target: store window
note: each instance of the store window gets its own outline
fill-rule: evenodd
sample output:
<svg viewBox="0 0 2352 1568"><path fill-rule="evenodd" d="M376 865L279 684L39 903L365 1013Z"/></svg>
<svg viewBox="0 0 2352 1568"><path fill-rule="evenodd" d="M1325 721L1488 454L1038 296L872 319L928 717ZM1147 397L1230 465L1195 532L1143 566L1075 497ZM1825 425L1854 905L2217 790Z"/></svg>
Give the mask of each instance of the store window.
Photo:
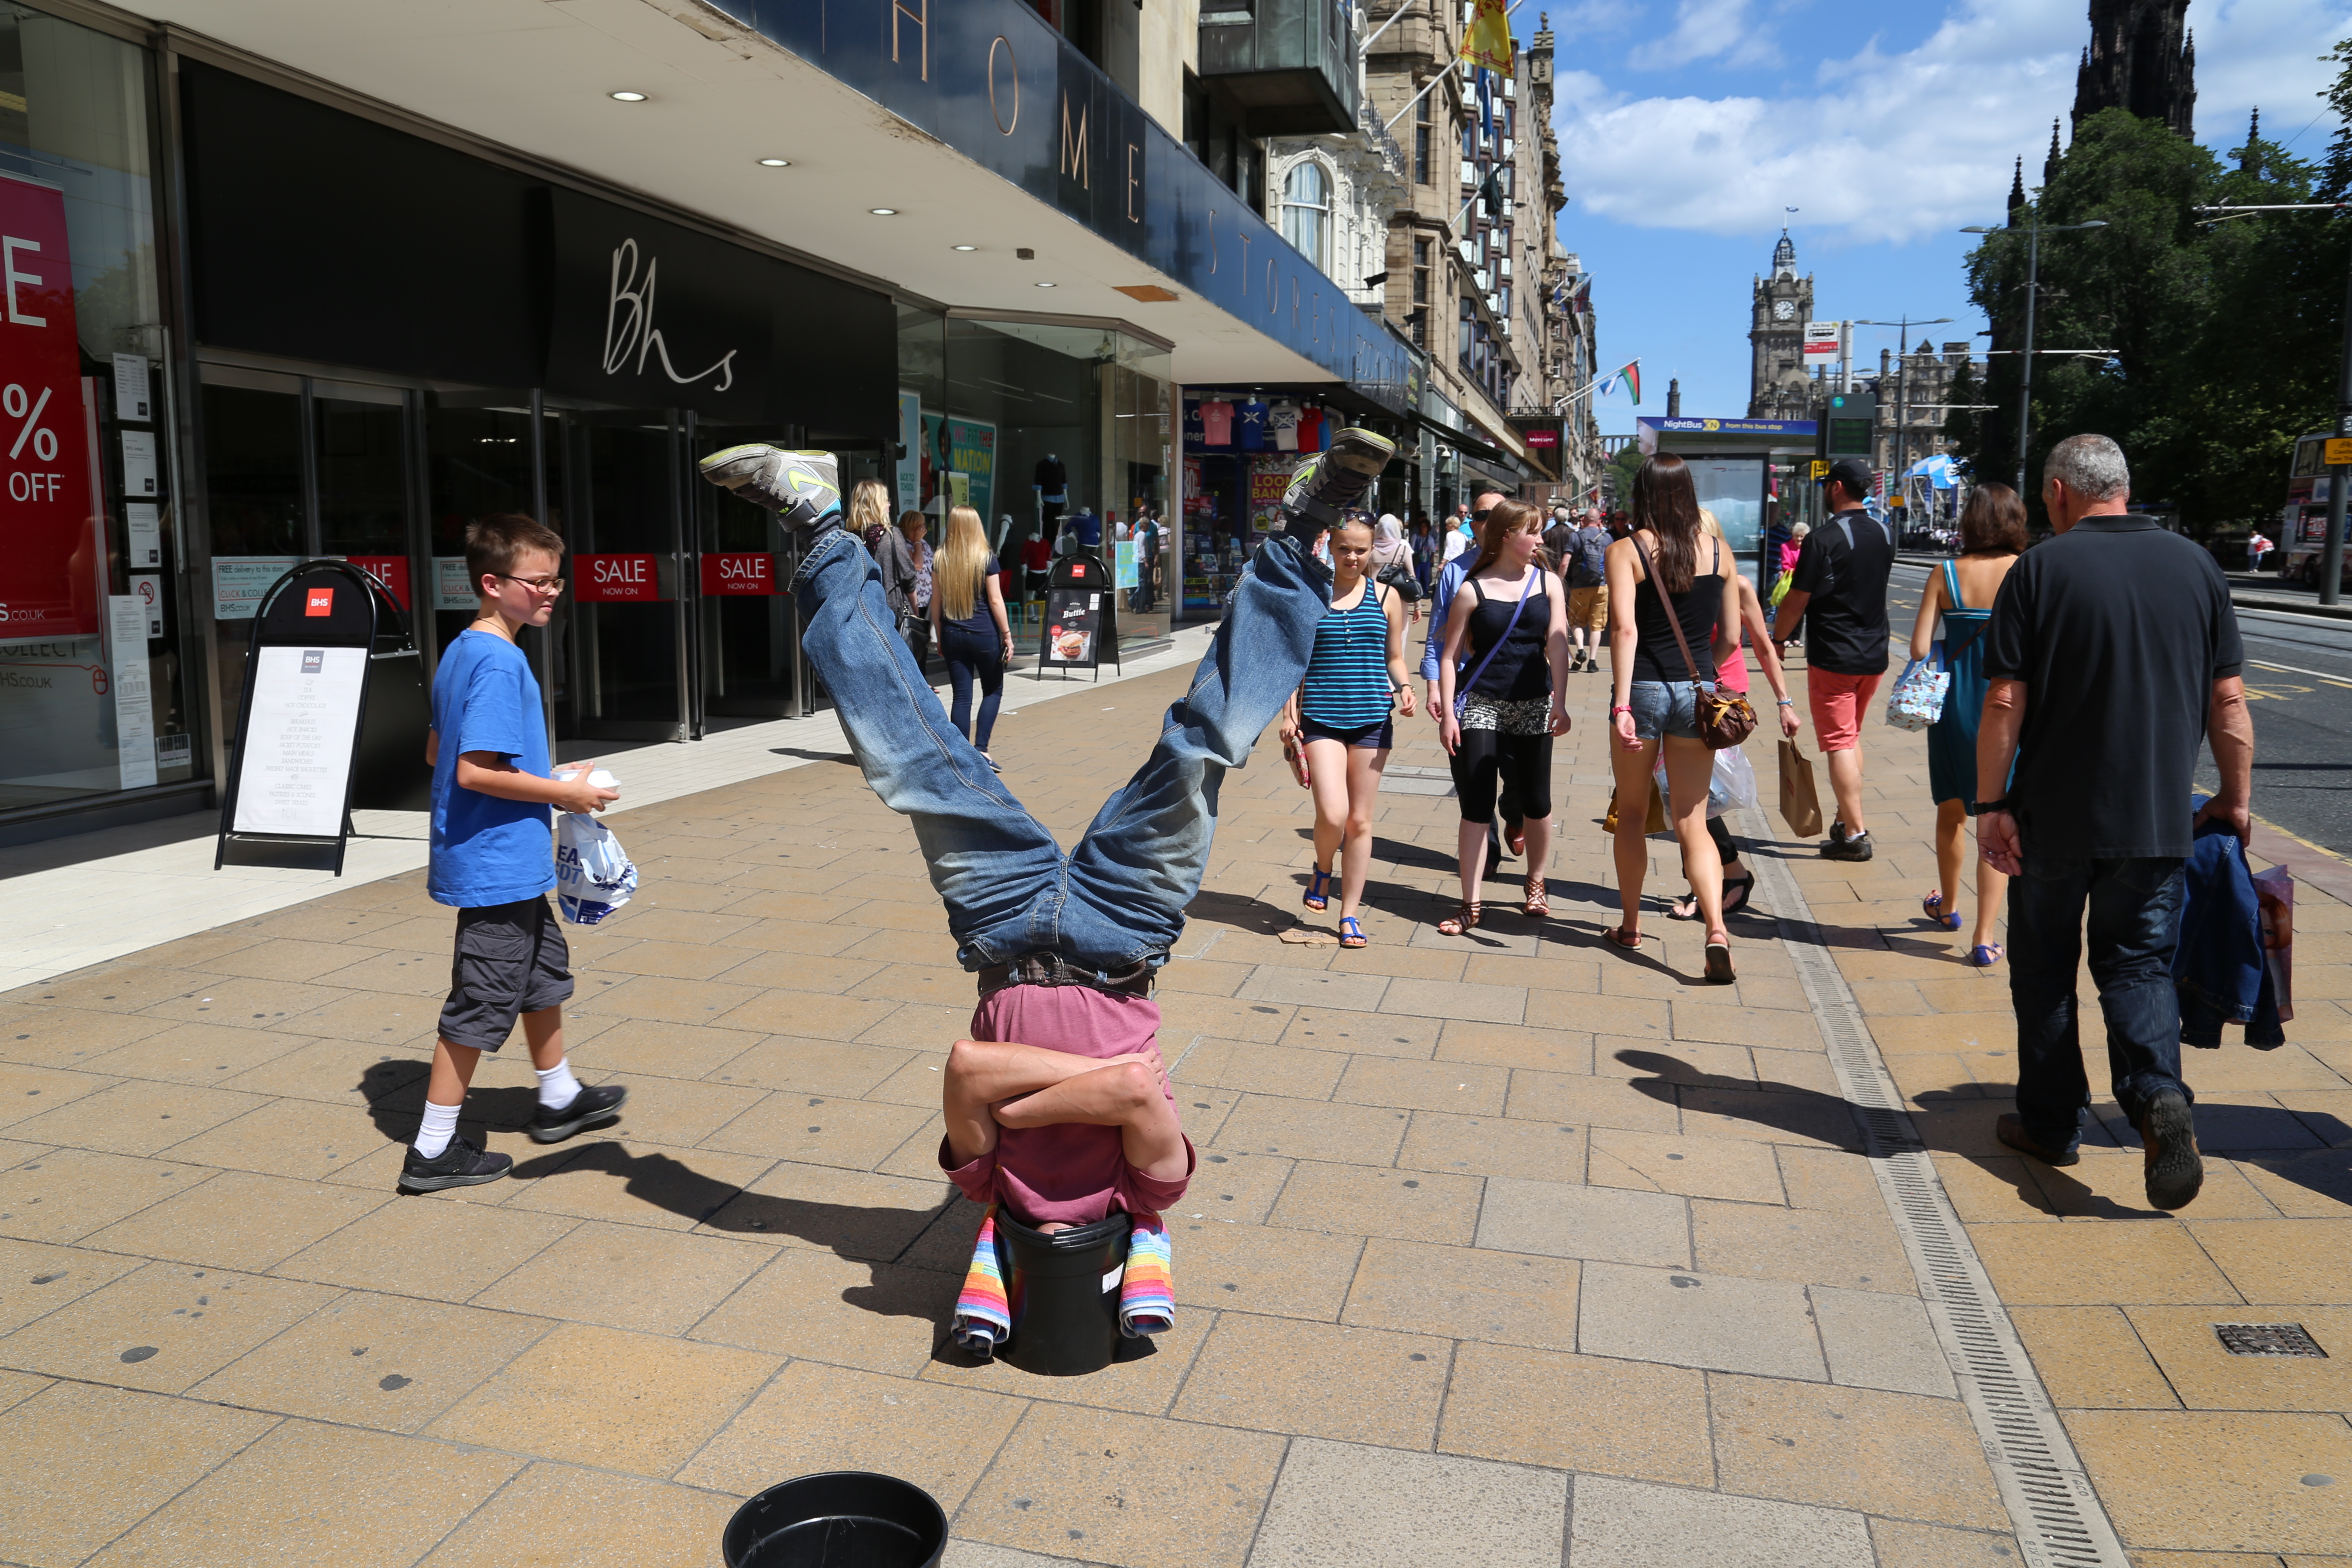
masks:
<svg viewBox="0 0 2352 1568"><path fill-rule="evenodd" d="M1283 211L1285 237L1318 270L1328 270L1328 244L1330 202L1328 177L1319 164L1309 160L1292 168L1286 181Z"/></svg>
<svg viewBox="0 0 2352 1568"><path fill-rule="evenodd" d="M140 47L59 19L12 5L0 9L0 226L10 237L6 307L0 314L0 415L5 414L7 545L0 559L0 810L43 806L188 780L197 773L183 652L182 542L166 442L171 426L163 367L163 330L153 250L150 58Z"/></svg>

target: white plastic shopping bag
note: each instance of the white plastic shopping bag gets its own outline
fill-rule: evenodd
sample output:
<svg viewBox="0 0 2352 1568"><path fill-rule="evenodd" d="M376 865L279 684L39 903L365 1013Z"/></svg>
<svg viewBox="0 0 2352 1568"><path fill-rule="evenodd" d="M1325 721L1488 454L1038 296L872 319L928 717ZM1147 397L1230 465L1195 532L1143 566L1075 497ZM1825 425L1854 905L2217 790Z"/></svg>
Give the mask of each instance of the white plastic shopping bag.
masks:
<svg viewBox="0 0 2352 1568"><path fill-rule="evenodd" d="M1740 747L1730 747L1714 752L1708 795L1707 817L1719 817L1728 811L1759 805L1753 770ZM1663 763L1654 771L1654 780L1661 799L1671 803L1671 793Z"/></svg>
<svg viewBox="0 0 2352 1568"><path fill-rule="evenodd" d="M562 918L572 924L593 925L629 901L637 885L637 871L612 830L590 815L559 812L557 818L556 862L558 903ZM591 774L588 782L603 788L616 788L613 776L600 768Z"/></svg>
<svg viewBox="0 0 2352 1568"><path fill-rule="evenodd" d="M1886 710L1885 721L1893 727L1912 731L1923 731L1940 721L1950 685L1950 675L1941 666L1941 644L1937 647L1935 662L1916 659L1908 662L1895 684Z"/></svg>

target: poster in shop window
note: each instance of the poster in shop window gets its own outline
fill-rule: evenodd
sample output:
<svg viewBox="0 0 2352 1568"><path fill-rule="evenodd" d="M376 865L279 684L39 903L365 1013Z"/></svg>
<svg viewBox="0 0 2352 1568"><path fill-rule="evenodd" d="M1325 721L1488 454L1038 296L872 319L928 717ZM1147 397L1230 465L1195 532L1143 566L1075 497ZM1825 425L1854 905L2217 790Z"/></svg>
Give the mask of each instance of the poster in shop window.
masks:
<svg viewBox="0 0 2352 1568"><path fill-rule="evenodd" d="M14 637L98 635L106 563L100 558L98 523L100 513L79 359L63 193L57 187L0 173L0 481L6 494L7 548L0 552L0 635Z"/></svg>
<svg viewBox="0 0 2352 1568"><path fill-rule="evenodd" d="M944 416L926 409L921 415L920 479L925 503L947 490L950 474L967 476L969 500L951 504L969 504L980 512L984 525L992 524L997 428L992 422Z"/></svg>

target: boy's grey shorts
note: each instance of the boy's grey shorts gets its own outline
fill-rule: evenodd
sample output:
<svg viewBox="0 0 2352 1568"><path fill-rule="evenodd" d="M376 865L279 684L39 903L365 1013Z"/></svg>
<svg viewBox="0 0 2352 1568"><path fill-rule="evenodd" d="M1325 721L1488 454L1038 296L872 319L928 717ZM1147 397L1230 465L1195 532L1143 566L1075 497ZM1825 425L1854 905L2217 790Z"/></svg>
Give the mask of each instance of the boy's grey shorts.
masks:
<svg viewBox="0 0 2352 1568"><path fill-rule="evenodd" d="M569 1000L574 990L566 940L548 900L544 895L507 904L458 909L450 991L439 1018L439 1037L452 1044L493 1052L501 1048L521 1014L537 1012Z"/></svg>

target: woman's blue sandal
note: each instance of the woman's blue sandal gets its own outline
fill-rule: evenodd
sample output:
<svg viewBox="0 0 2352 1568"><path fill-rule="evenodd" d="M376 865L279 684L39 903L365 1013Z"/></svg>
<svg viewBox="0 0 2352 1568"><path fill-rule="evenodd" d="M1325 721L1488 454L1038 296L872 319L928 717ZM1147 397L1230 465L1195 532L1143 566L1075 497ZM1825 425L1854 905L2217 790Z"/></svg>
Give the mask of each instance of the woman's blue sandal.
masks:
<svg viewBox="0 0 2352 1568"><path fill-rule="evenodd" d="M1333 874L1318 868L1313 873L1312 881L1303 899L1304 907L1318 911L1328 909L1328 886Z"/></svg>
<svg viewBox="0 0 2352 1568"><path fill-rule="evenodd" d="M1339 921L1339 944L1342 948L1358 949L1369 946L1369 942L1362 931L1358 917L1343 917Z"/></svg>
<svg viewBox="0 0 2352 1568"><path fill-rule="evenodd" d="M1957 909L1948 911L1943 909L1941 890L1937 889L1926 896L1922 901L1923 910L1928 919L1943 930L1958 930L1961 923L1961 917Z"/></svg>
<svg viewBox="0 0 2352 1568"><path fill-rule="evenodd" d="M1970 957L1972 966L1990 969L1999 963L2004 955L2004 947L1999 943L1976 945L1973 949Z"/></svg>

